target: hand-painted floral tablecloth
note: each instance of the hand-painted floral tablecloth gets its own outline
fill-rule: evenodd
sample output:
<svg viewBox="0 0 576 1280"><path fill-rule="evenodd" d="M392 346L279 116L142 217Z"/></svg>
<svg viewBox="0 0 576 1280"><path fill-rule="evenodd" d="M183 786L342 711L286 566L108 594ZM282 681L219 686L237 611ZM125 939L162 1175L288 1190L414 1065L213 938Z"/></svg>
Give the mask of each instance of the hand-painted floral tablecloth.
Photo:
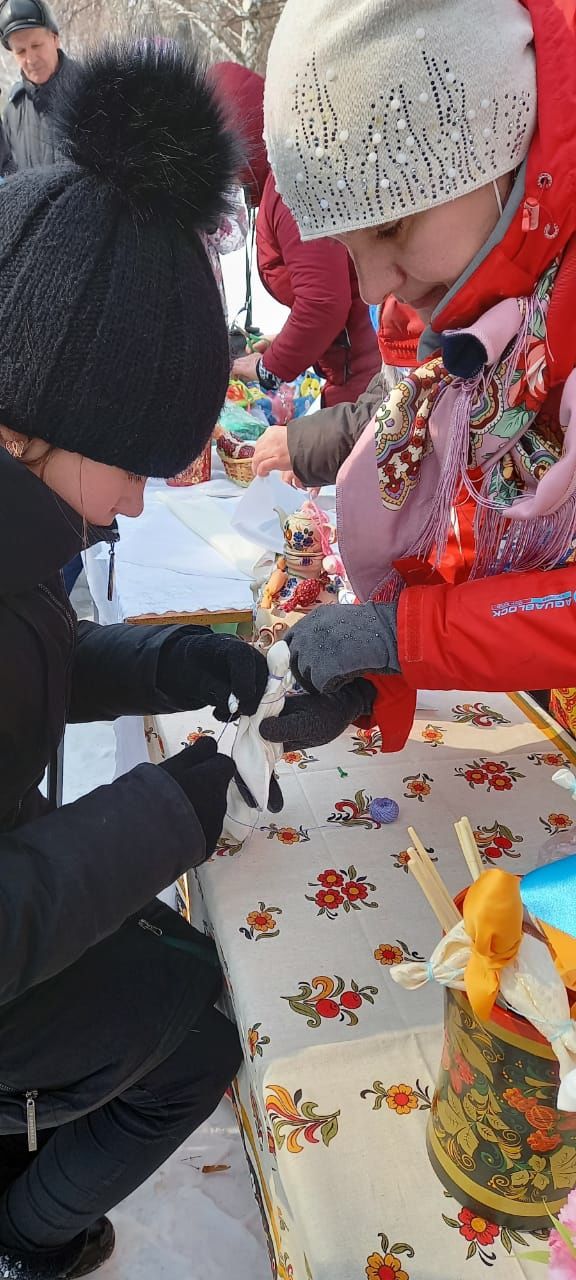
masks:
<svg viewBox="0 0 576 1280"><path fill-rule="evenodd" d="M451 823L463 814L470 816L485 863L518 872L532 868L541 843L576 820L565 794L550 781L555 768L575 758L568 739L554 738L551 724L526 704L499 694L422 694L411 738L404 752L392 757L379 754L377 733L352 732L325 749L287 754L279 770L286 803L282 815L262 816L242 845L225 841L199 874L192 893L194 919L217 939L232 1004L244 1046L245 1066L236 1084L236 1102L256 1197L260 1204L274 1274L282 1280L476 1280L491 1268L501 1277L543 1277L543 1268L522 1262L522 1252L536 1247L533 1236L509 1232L463 1209L446 1195L427 1163L425 1129L442 1048L442 994L429 986L410 994L392 983L387 967L404 959L428 957L439 937L437 924L406 868L407 825L415 825L454 894L468 881ZM221 733L206 713L167 718L147 730L153 752L173 752L199 732ZM393 826L378 826L369 814L369 798L386 795L398 800L401 816ZM466 1063L453 1065L455 1095L465 1086ZM536 1146L533 1167L522 1172L522 1179L539 1176ZM231 746L232 729L228 729L221 747Z"/></svg>

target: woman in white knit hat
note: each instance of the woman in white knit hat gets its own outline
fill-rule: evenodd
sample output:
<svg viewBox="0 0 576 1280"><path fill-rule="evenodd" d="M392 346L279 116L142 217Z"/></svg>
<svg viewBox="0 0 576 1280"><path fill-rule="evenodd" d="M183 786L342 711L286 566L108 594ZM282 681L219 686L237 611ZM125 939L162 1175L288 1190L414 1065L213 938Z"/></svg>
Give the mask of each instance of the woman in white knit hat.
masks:
<svg viewBox="0 0 576 1280"><path fill-rule="evenodd" d="M308 692L290 703L275 729L287 744L327 741L354 718L380 724L385 749L398 750L407 739L418 687L501 690L576 685L576 325L576 202L574 197L576 78L575 0L297 0L288 0L271 47L267 78L266 138L279 192L298 220L303 239L335 235L354 258L364 300L373 305L392 295L418 312L423 325L416 366L379 407L338 475L340 550L361 605L316 609L290 635L293 669Z"/></svg>

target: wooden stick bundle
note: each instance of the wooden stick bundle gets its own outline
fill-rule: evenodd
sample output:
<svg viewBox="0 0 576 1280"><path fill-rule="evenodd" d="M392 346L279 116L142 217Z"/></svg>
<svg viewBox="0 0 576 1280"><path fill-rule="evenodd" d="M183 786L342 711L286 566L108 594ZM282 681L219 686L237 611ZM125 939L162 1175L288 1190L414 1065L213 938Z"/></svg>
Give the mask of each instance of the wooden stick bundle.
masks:
<svg viewBox="0 0 576 1280"><path fill-rule="evenodd" d="M456 907L448 890L437 869L432 862L419 836L413 828L409 826L408 833L414 845L408 850L410 857L408 867L422 890L439 922L443 930L447 932L460 922L461 916Z"/></svg>
<svg viewBox="0 0 576 1280"><path fill-rule="evenodd" d="M466 863L473 881L477 880L483 872L483 866L481 856L477 846L469 819L466 817L462 817L459 822L454 824L457 837Z"/></svg>

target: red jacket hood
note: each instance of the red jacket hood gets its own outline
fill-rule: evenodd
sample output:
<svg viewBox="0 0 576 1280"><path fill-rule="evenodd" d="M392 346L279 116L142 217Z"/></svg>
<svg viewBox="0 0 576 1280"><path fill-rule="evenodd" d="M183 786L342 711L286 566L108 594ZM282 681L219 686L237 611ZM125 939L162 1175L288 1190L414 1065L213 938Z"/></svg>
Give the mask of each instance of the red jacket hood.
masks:
<svg viewBox="0 0 576 1280"><path fill-rule="evenodd" d="M257 73L239 64L232 62L220 62L210 68L209 77L215 85L232 123L244 142L247 159L246 166L239 176L240 180L249 193L251 205L256 208L261 202L265 182L270 170L263 136L264 124L264 78Z"/></svg>
<svg viewBox="0 0 576 1280"><path fill-rule="evenodd" d="M485 310L503 298L530 294L547 265L567 250L566 259L575 259L573 238L576 228L576 131L574 127L576 108L576 0L521 0L529 13L533 24L538 96L536 129L527 158L525 197L502 241L493 248L475 272L434 320L433 327L436 332L471 323ZM575 363L576 341L573 318L575 288L560 289L560 280L549 315L548 338L556 382L565 379ZM538 224L531 230L527 228L526 201L533 202ZM564 276L568 282L571 274L568 270Z"/></svg>
<svg viewBox="0 0 576 1280"><path fill-rule="evenodd" d="M576 293L576 131L573 124L576 113L576 0L520 0L530 12L534 33L538 92L537 125L527 158L525 196L502 240L494 247L472 275L434 319L432 327L436 333L473 323L481 313L504 298L530 294L543 271L556 257L565 253L566 268L560 276L548 318L548 337L555 382L563 381L576 363L576 330L573 317ZM378 344L386 364L408 365L415 362L418 336L424 327L411 309L389 297L382 310ZM525 215L527 201L536 212L537 226L528 230Z"/></svg>

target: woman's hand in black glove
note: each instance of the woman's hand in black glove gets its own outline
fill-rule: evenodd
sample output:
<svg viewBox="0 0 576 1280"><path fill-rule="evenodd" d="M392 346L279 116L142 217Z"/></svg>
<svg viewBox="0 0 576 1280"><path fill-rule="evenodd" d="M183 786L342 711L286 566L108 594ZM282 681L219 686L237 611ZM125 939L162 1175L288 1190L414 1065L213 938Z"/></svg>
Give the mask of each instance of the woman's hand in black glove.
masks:
<svg viewBox="0 0 576 1280"><path fill-rule="evenodd" d="M181 788L192 806L204 833L207 859L213 853L222 831L227 804L228 785L234 774L234 765L229 757L219 754L214 740L203 736L194 744L157 766L170 775Z"/></svg>
<svg viewBox="0 0 576 1280"><path fill-rule="evenodd" d="M240 714L254 715L264 693L268 676L267 663L262 654L245 641L233 636L215 634L209 630L189 630L172 636L163 646L158 659L158 681L161 691L183 711L206 706L213 707L217 720L226 721L230 718L228 699L232 693L238 701Z"/></svg>
<svg viewBox="0 0 576 1280"><path fill-rule="evenodd" d="M354 721L360 717L370 714L376 693L375 687L368 680L356 679L340 687L336 692L328 694L300 694L288 695L284 706L279 716L264 719L260 726L261 736L268 741L281 743L287 748L300 750L322 745L333 741Z"/></svg>

